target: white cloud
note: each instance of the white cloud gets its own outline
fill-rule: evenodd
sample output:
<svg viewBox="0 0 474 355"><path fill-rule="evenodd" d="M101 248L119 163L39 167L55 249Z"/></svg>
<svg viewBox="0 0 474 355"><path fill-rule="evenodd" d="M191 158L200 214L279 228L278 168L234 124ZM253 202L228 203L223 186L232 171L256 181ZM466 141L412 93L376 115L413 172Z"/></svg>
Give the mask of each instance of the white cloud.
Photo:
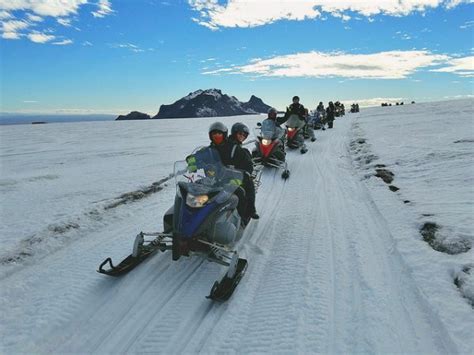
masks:
<svg viewBox="0 0 474 355"><path fill-rule="evenodd" d="M66 39L61 41L55 42L51 43L54 45L68 45L73 43L73 41L69 39Z"/></svg>
<svg viewBox="0 0 474 355"><path fill-rule="evenodd" d="M13 11L18 10L27 11L31 11L40 16L53 16L51 17L68 16L77 13L78 8L83 4L87 4L87 0L13 0L0 0L0 10Z"/></svg>
<svg viewBox="0 0 474 355"><path fill-rule="evenodd" d="M18 20L10 20L12 21L7 21L2 23L2 31L5 32L17 32L24 29L28 28L30 25L29 23L24 21Z"/></svg>
<svg viewBox="0 0 474 355"><path fill-rule="evenodd" d="M114 44L108 45L112 48L120 48L127 49L131 51L136 53L145 52L145 50L140 48L136 45L129 43L125 43L123 44Z"/></svg>
<svg viewBox="0 0 474 355"><path fill-rule="evenodd" d="M0 19L2 23L2 37L8 39L17 39L24 36L37 43L44 43L52 40L37 34L41 31L47 31L39 28L39 22L43 22L43 17L52 17L56 18L58 23L64 26L71 26L71 16L76 15L81 7L88 4L97 6L98 10L92 13L96 17L103 17L113 12L109 0L96 0L92 2L89 0L0 0ZM12 21L5 21L13 18L17 18L16 22L22 22L27 24L27 26L13 30L8 29ZM17 33L21 30L25 30L29 26L36 26L37 31L29 34L25 33Z"/></svg>
<svg viewBox="0 0 474 355"><path fill-rule="evenodd" d="M463 24L465 25L461 25L460 28L462 29L466 29L474 26L474 21L468 21Z"/></svg>
<svg viewBox="0 0 474 355"><path fill-rule="evenodd" d="M27 14L28 21L29 20L35 22L42 22L43 20L43 18L39 16L31 14Z"/></svg>
<svg viewBox="0 0 474 355"><path fill-rule="evenodd" d="M468 56L470 57L457 58L449 60L446 67L430 70L436 72L443 72L456 74L463 77L474 77L474 56Z"/></svg>
<svg viewBox="0 0 474 355"><path fill-rule="evenodd" d="M335 77L369 79L402 79L412 74L418 69L442 63L450 58L445 55L438 55L425 51L411 50L413 51L392 51L369 54L349 54L338 52L326 53L314 51L273 57L269 59L253 59L249 64L230 68L224 68L205 72L202 74L246 74L269 77Z"/></svg>
<svg viewBox="0 0 474 355"><path fill-rule="evenodd" d="M8 11L0 11L0 20L9 19L13 18L15 16L11 15Z"/></svg>
<svg viewBox="0 0 474 355"><path fill-rule="evenodd" d="M109 0L99 0L99 2L97 5L99 9L96 11L92 12L93 16L95 17L99 17L101 18L106 16L112 13L113 11Z"/></svg>
<svg viewBox="0 0 474 355"><path fill-rule="evenodd" d="M38 32L34 32L27 35L27 36L32 42L39 43L45 43L51 41L55 39L55 36L53 35L49 35L42 33Z"/></svg>
<svg viewBox="0 0 474 355"><path fill-rule="evenodd" d="M71 19L65 18L59 18L58 17L57 22L60 24L66 27L70 27L71 25Z"/></svg>
<svg viewBox="0 0 474 355"><path fill-rule="evenodd" d="M19 39L21 38L21 34L14 32L3 32L2 34L2 38L7 39Z"/></svg>
<svg viewBox="0 0 474 355"><path fill-rule="evenodd" d="M453 8L463 3L474 3L474 0L449 0L447 6L448 9Z"/></svg>
<svg viewBox="0 0 474 355"><path fill-rule="evenodd" d="M354 13L371 18L375 15L404 16L414 12L424 13L427 9L441 7L452 8L464 3L472 3L474 0L370 0L315 0L293 1L257 0L228 0L226 4L219 4L218 0L187 0L191 7L199 13L199 17L192 20L215 31L220 27L254 27L272 23L281 20L300 20L320 18L326 13L339 18L346 22L351 18L346 12Z"/></svg>
<svg viewBox="0 0 474 355"><path fill-rule="evenodd" d="M311 19L321 16L320 12L314 8L314 1L276 2L272 0L229 0L226 6L218 4L217 0L189 0L189 3L193 9L199 11L201 19L193 19L198 23L212 29L216 29L219 27L254 27L274 22L282 19L297 20Z"/></svg>
<svg viewBox="0 0 474 355"><path fill-rule="evenodd" d="M93 44L92 43L88 41L85 41L81 44L84 46L93 46Z"/></svg>

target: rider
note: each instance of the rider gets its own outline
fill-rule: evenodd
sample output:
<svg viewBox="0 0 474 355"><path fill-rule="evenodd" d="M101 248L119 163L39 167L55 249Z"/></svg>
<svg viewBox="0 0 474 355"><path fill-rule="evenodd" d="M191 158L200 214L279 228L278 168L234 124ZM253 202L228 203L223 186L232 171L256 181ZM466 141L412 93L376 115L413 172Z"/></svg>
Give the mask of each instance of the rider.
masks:
<svg viewBox="0 0 474 355"><path fill-rule="evenodd" d="M326 120L328 124L328 128L330 129L333 128L333 123L335 119L335 114L336 108L332 101L330 101L326 110Z"/></svg>
<svg viewBox="0 0 474 355"><path fill-rule="evenodd" d="M277 110L273 107L268 110L268 114L267 119L262 122L262 126L266 120L270 120L274 122L276 127L276 134L277 136L280 140L282 144L281 145L283 151L284 149L284 141L285 131L280 125L286 121L286 118L283 116L277 117Z"/></svg>
<svg viewBox="0 0 474 355"><path fill-rule="evenodd" d="M240 122L236 122L231 129L231 134L227 141L233 146L230 152L231 155L232 165L236 168L244 171L243 187L246 192L247 200L247 215L253 219L259 219L259 216L256 211L255 202L255 187L251 178L253 171L253 165L251 153L247 149L242 147L243 142L246 140L250 132L248 127L244 124Z"/></svg>
<svg viewBox="0 0 474 355"><path fill-rule="evenodd" d="M227 139L228 133L227 127L222 122L214 122L209 128L209 137L211 141L210 147L211 147L217 150L220 156L222 163L227 166L233 166L244 171L243 188L247 197L246 200L239 195L239 201L238 210L240 215L245 219L249 218L258 219L259 217L255 210L255 191L250 176L253 170L253 164L251 158L240 145L236 143L234 139Z"/></svg>
<svg viewBox="0 0 474 355"><path fill-rule="evenodd" d="M288 119L290 115L295 114L300 118L300 120L304 122L304 124L303 131L307 133L311 139L312 142L316 141L315 134L314 136L314 131L307 123L307 118L308 114L307 111L303 105L299 103L299 99L300 100L298 96L294 96L292 99L292 104L288 107L286 112L285 114L285 118Z"/></svg>
<svg viewBox="0 0 474 355"><path fill-rule="evenodd" d="M305 109L303 105L299 103L300 100L298 96L294 96L292 99L292 103L288 108L287 106L287 110L285 114L285 118L288 119L288 117L292 114L297 114L300 119L304 121L305 119Z"/></svg>

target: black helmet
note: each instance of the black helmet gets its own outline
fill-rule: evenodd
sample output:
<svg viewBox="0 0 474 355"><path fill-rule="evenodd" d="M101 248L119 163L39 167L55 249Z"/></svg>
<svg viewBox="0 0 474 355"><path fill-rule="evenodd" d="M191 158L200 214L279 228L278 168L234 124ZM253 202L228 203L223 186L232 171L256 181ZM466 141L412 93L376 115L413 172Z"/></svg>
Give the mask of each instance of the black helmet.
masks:
<svg viewBox="0 0 474 355"><path fill-rule="evenodd" d="M250 132L249 133L249 128L244 124L240 122L238 122L234 124L231 129L231 135L234 136L239 132L241 132L248 136Z"/></svg>
<svg viewBox="0 0 474 355"><path fill-rule="evenodd" d="M214 123L210 125L208 132L209 133L209 137L212 141L211 137L211 133L215 131L224 133L223 134L226 139L228 134L228 130L227 128L223 123L219 122L214 122Z"/></svg>
<svg viewBox="0 0 474 355"><path fill-rule="evenodd" d="M319 105L323 105L323 102L319 102Z"/></svg>
<svg viewBox="0 0 474 355"><path fill-rule="evenodd" d="M298 100L299 102L300 98L298 96L294 96L292 99L292 101Z"/></svg>

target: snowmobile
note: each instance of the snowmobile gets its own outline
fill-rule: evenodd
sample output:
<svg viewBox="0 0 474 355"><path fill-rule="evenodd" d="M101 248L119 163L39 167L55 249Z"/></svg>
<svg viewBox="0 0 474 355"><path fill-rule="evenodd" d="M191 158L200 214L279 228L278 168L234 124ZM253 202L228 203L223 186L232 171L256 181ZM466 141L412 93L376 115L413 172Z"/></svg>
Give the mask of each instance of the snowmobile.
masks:
<svg viewBox="0 0 474 355"><path fill-rule="evenodd" d="M325 110L321 110L323 111L315 111L314 115L311 120L312 124L314 130L325 130L325 122L326 114Z"/></svg>
<svg viewBox="0 0 474 355"><path fill-rule="evenodd" d="M234 248L241 237L248 221L243 221L237 210L240 198L244 198L245 193L240 185L243 179L243 172L224 166L221 161L218 153L215 149L208 147L196 151L184 161L177 161L174 165L174 174L176 186L176 193L174 205L164 215L164 231L160 233L149 233L141 232L136 236L131 254L116 266L112 262L111 258L107 258L100 264L98 272L110 276L120 276L129 272L146 259L157 252L171 250L172 259L177 260L182 256L198 255L207 259L227 267L226 273L221 280L214 283L207 298L218 301L226 301L232 294L247 269L247 260L239 257L238 253Z"/></svg>
<svg viewBox="0 0 474 355"><path fill-rule="evenodd" d="M285 123L287 130L287 139L286 144L288 148L293 149L300 149L301 154L307 153L307 148L304 142L303 129L305 125L305 121L300 119L298 115L292 114Z"/></svg>
<svg viewBox="0 0 474 355"><path fill-rule="evenodd" d="M283 139L285 132L282 128L278 127L272 119L266 119L255 129L255 135L257 139L255 142L255 148L252 152L253 163L256 167L261 166L268 166L283 170L281 177L286 180L290 174L287 163L285 160L284 144Z"/></svg>

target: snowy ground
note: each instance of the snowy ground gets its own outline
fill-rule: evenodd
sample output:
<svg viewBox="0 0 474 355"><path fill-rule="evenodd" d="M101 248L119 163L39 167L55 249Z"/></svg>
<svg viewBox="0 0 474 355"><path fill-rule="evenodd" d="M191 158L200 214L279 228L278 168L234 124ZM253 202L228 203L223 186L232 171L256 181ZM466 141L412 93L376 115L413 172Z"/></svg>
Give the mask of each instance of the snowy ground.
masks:
<svg viewBox="0 0 474 355"><path fill-rule="evenodd" d="M162 216L174 199L174 186L168 178L174 161L185 157L195 146L207 144L207 126L216 119L194 119L129 122L100 122L0 127L1 168L0 185L1 208L0 297L0 353L235 353L239 352L408 353L473 353L474 311L467 298L472 282L468 266L474 262L472 249L454 255L436 251L421 237L420 229L426 221L439 225L436 238L448 245L461 240L465 246L473 242L473 154L472 101L445 103L367 109L335 121L335 129L317 133L318 141L310 144L308 154L288 153L291 178L285 183L275 171L265 171L256 201L262 219L249 225L239 247L242 255L250 261L248 271L232 298L225 304L215 304L204 298L223 269L199 258L183 258L173 263L168 253L158 255L121 279L112 279L94 272L101 261L110 255L117 260L129 254L136 232L161 230ZM373 176L378 163L394 174L392 185L401 189L393 193L382 180ZM240 119L253 127L260 117L223 118L228 125Z"/></svg>

